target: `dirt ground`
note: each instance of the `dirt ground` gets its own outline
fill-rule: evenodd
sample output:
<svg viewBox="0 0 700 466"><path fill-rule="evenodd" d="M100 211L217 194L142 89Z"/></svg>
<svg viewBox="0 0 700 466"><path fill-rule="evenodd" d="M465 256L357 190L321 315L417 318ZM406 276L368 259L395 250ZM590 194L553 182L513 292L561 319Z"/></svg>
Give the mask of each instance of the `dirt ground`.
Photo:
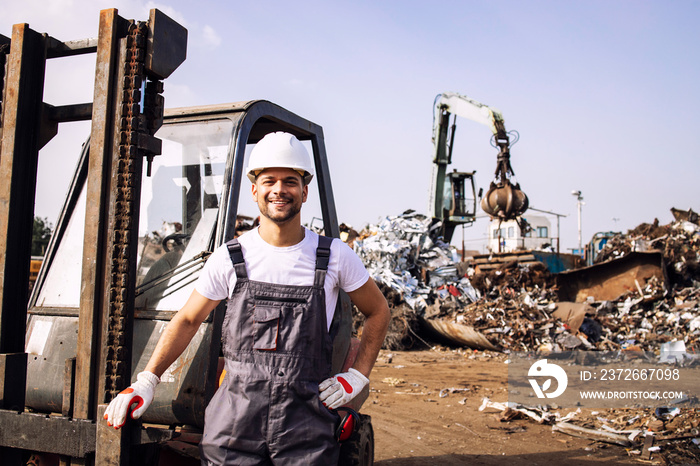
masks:
<svg viewBox="0 0 700 466"><path fill-rule="evenodd" d="M527 465L646 464L662 464L656 460L646 461L628 455L624 447L606 444L553 432L551 425L541 425L529 419L521 419L505 422L499 420L500 412L492 409L478 411L484 397L499 402L507 402L507 367L505 355L467 350L437 348L423 351L381 351L373 372L370 395L361 412L371 415L375 438L375 461L377 466L449 465Z"/></svg>

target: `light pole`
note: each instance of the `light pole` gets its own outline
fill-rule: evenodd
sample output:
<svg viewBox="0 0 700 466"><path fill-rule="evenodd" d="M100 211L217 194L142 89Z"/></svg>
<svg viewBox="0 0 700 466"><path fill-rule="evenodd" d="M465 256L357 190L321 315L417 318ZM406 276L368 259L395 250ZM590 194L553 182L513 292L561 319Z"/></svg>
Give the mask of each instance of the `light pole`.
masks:
<svg viewBox="0 0 700 466"><path fill-rule="evenodd" d="M571 194L576 197L577 201L578 225L578 246L579 254L583 253L582 252L582 211L583 199L582 194L580 190L574 190Z"/></svg>

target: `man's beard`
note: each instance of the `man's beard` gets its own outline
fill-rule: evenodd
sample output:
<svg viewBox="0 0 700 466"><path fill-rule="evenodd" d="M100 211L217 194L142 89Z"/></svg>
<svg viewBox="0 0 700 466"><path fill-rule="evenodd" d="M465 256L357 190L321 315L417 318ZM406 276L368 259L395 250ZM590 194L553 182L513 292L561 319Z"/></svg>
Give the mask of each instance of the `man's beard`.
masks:
<svg viewBox="0 0 700 466"><path fill-rule="evenodd" d="M287 209L281 212L270 211L269 206L272 203L266 198L262 199L258 204L261 215L278 224L282 224L287 222L296 216L300 212L301 206L301 202L298 203L294 201L294 198L284 197L279 197L280 200L287 201L292 201L284 207Z"/></svg>

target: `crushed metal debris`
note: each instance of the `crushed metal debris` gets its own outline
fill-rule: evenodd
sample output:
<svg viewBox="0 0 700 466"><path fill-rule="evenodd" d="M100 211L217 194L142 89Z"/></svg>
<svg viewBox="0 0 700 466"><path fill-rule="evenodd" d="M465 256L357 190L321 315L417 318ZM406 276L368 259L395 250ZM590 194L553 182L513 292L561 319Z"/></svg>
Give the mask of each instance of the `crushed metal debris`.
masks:
<svg viewBox="0 0 700 466"><path fill-rule="evenodd" d="M510 260L495 267L481 267L472 260L462 261L457 249L440 241L431 241L431 219L411 211L383 219L378 225L369 225L354 237L354 248L389 301L393 319L384 348L392 350L412 349L434 336L435 330L454 344L480 349L516 351L617 350L623 349L659 351L663 343L682 342L688 352L696 352L700 330L700 229L695 212L673 209L676 221L661 227L658 220L610 238L598 254L594 267L606 267L606 274L617 274L625 280L607 280L590 287L580 287L574 299L562 300L561 277L570 272L552 274L542 262ZM606 288L614 287L615 299L598 299L596 295ZM466 327L470 333L455 337L455 328ZM425 322L451 324L448 329ZM620 268L621 258L630 263ZM643 255L655 251L659 256Z"/></svg>
<svg viewBox="0 0 700 466"><path fill-rule="evenodd" d="M539 351L544 352L578 350L652 351L659 355L683 353L693 357L698 351L700 330L700 229L696 212L672 209L675 221L663 227L656 221L610 237L597 255L593 266L552 274L544 263L533 261L531 254L491 260L462 260L455 247L430 240L431 220L413 212L389 218L353 234L354 248L387 298L392 310L392 322L384 348L392 350L411 349L433 336L428 332L436 330L453 345L484 349L483 339L500 351ZM700 410L684 408L578 410L562 414L554 407L500 403L484 398L479 411L498 410L501 423L521 419L552 425L553 431L589 439L596 449L612 443L642 461L661 461L665 464L700 464ZM469 329L459 339L455 328ZM445 388L438 397L448 396L452 389ZM358 316L356 326L362 325Z"/></svg>
<svg viewBox="0 0 700 466"><path fill-rule="evenodd" d="M697 464L700 460L700 410L694 409L663 408L651 409L610 409L602 411L595 411L578 409L563 415L557 411L546 406L526 406L514 403L500 403L484 398L478 411L496 410L500 412L498 419L502 422L509 422L519 419L527 419L539 423L552 425L552 431L587 439L599 444L612 444L624 447L627 454L631 456L639 456L647 460L662 460L664 464Z"/></svg>

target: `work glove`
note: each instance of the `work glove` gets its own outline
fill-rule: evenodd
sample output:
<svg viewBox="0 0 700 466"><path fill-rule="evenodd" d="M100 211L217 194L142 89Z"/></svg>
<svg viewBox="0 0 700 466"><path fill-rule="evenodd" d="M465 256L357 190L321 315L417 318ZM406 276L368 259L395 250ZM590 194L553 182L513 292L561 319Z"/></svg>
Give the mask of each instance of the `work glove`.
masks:
<svg viewBox="0 0 700 466"><path fill-rule="evenodd" d="M349 368L348 372L338 374L321 382L318 387L320 391L319 396L323 404L330 409L336 409L348 403L360 393L369 383L369 379L353 368Z"/></svg>
<svg viewBox="0 0 700 466"><path fill-rule="evenodd" d="M115 430L121 428L126 421L127 415L131 410L131 418L136 419L140 417L150 405L154 397L156 387L160 381L159 377L149 371L145 371L137 374L137 381L117 395L110 403L105 411L104 418L110 426L114 426Z"/></svg>

